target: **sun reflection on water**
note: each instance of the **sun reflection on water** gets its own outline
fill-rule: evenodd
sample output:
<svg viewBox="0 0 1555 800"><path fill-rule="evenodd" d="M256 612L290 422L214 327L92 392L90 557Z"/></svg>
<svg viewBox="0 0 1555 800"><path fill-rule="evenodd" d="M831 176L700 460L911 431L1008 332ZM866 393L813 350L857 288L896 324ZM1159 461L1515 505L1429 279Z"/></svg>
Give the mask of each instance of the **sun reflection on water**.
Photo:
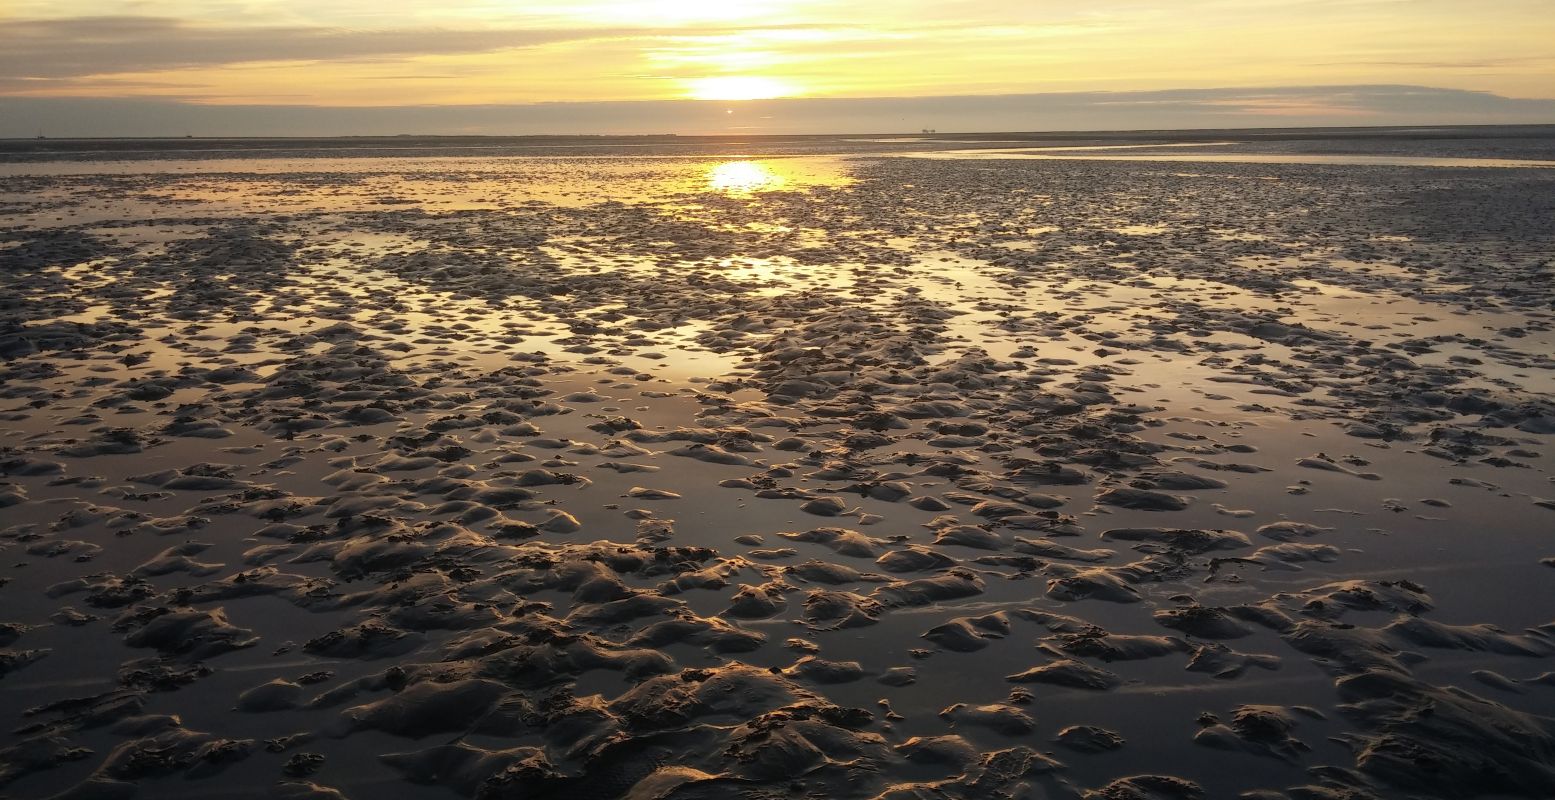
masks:
<svg viewBox="0 0 1555 800"><path fill-rule="evenodd" d="M733 193L746 193L777 189L787 183L787 179L776 172L769 166L760 162L747 160L722 163L712 167L708 174L708 181L711 188L715 190Z"/></svg>

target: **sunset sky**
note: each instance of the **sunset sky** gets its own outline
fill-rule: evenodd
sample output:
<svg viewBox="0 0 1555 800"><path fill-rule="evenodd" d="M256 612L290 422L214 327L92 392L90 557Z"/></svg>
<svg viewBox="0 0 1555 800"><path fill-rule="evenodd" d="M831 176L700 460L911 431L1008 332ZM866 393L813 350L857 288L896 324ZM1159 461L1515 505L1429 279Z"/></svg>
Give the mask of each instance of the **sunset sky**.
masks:
<svg viewBox="0 0 1555 800"><path fill-rule="evenodd" d="M752 100L1015 95L1087 96L1103 106L1114 92L1130 103L1145 128L1152 98L1188 90L1210 117L1234 107L1236 117L1264 118L1266 124L1389 124L1401 109L1357 102L1343 87L1426 87L1475 106L1442 105L1442 122L1461 122L1464 114L1488 115L1483 121L1555 121L1554 104L1523 102L1555 99L1555 9L1549 0L1102 0L1087 2L988 0L671 0L667 2L446 0L435 3L399 3L388 0L151 0L124 2L9 0L0 6L0 113L11 107L0 134L17 136L15 115L138 102L143 107L307 107L343 120L342 108L478 107L692 100L725 104L729 116ZM468 121L453 123L453 131L506 132ZM1509 105L1491 112L1487 97Z"/></svg>

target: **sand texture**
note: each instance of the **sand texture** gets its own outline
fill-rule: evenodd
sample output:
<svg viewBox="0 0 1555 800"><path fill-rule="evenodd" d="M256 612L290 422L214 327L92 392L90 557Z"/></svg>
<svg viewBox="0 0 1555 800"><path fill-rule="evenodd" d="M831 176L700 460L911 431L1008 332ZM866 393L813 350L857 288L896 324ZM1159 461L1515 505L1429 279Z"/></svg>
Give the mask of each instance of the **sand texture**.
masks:
<svg viewBox="0 0 1555 800"><path fill-rule="evenodd" d="M151 152L12 157L0 174L0 796L19 798L752 798L1079 798L1115 800L1555 797L1555 173L1549 133L1524 140L1314 142L1160 148L1174 160L1006 157L962 142L753 144L551 154Z"/></svg>

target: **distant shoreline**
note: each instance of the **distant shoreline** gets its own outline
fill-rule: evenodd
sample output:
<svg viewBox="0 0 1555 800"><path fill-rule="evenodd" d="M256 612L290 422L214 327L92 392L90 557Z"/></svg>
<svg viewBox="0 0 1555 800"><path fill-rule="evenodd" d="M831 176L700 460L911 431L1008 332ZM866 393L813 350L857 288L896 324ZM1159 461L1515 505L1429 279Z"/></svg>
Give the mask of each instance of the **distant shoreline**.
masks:
<svg viewBox="0 0 1555 800"><path fill-rule="evenodd" d="M696 135L425 135L310 137L212 137L60 138L0 139L0 163L169 159L184 160L313 158L596 157L725 157L742 154L763 156L901 154L910 151L1068 147L1215 145L1266 147L1315 145L1321 148L1366 149L1381 143L1477 142L1479 150L1498 151L1502 142L1536 142L1539 149L1555 154L1555 125L1486 125L1482 126L1407 126L1026 132L838 134Z"/></svg>
<svg viewBox="0 0 1555 800"><path fill-rule="evenodd" d="M901 132L795 134L528 134L518 135L460 134L320 135L278 136L203 136L181 135L126 137L0 137L0 148L10 148L18 144L57 145L62 143L159 142L179 143L342 142L382 142L435 141L441 143L474 142L582 142L591 143L673 141L714 144L745 141L798 142L843 138L870 138L928 140L950 138L1010 137L1062 141L1080 139L1195 141L1232 135L1269 140L1295 140L1311 138L1363 138L1367 137L1458 138L1555 137L1555 124L1530 124L1216 128L1023 131L998 131L915 133Z"/></svg>

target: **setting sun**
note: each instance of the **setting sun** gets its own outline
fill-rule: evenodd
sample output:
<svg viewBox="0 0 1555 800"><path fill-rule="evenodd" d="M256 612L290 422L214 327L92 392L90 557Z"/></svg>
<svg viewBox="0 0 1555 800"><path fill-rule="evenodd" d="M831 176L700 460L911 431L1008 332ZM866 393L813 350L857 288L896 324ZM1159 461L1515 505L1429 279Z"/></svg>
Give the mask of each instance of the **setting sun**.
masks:
<svg viewBox="0 0 1555 800"><path fill-rule="evenodd" d="M691 97L701 100L726 100L730 101L768 99L787 96L795 93L795 87L783 81L771 78L752 76L722 76L696 79L689 81Z"/></svg>
<svg viewBox="0 0 1555 800"><path fill-rule="evenodd" d="M587 2L541 3L529 4L529 11L543 17L553 17L563 20L614 20L620 23L646 25L678 25L700 23L725 24L771 18L793 4L788 0L744 0L737 2L722 0L656 0L652 3L635 0L588 0Z"/></svg>

